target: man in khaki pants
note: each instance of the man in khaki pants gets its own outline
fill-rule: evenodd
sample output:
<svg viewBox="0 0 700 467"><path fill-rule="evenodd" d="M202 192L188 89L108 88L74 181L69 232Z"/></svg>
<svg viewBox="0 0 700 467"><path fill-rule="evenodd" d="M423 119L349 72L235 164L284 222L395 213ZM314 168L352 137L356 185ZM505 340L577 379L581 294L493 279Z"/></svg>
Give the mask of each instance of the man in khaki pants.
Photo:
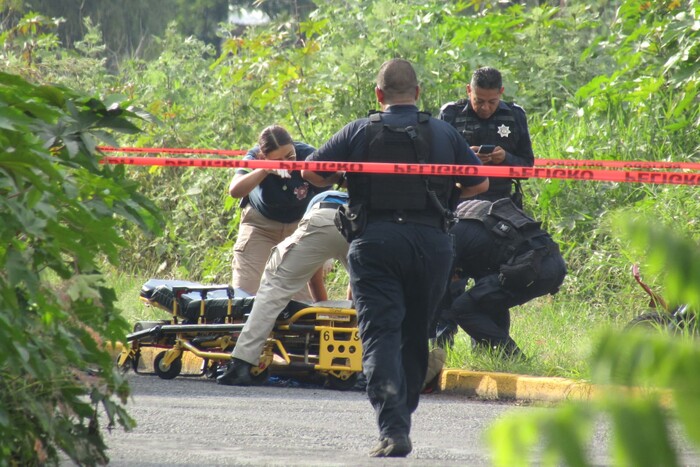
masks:
<svg viewBox="0 0 700 467"><path fill-rule="evenodd" d="M257 366L266 341L272 330L277 317L293 297L325 263L328 259L337 258L347 268L347 253L349 245L333 223L337 209L348 201L347 193L336 191L325 191L312 198L308 209L295 232L273 248L269 259L266 264L251 312L238 339L232 354L232 359L224 373L217 378L218 384L231 385L253 385L250 370L253 366Z"/></svg>

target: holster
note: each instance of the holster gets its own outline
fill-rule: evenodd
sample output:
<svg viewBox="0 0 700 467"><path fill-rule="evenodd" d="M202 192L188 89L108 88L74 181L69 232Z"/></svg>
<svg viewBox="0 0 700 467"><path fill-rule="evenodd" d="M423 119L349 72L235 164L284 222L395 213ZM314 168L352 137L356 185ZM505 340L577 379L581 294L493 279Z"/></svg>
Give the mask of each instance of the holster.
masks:
<svg viewBox="0 0 700 467"><path fill-rule="evenodd" d="M342 236L349 242L360 236L364 232L367 222L367 215L366 210L363 205L356 205L352 206L346 205L342 205L337 211L335 215L334 222Z"/></svg>

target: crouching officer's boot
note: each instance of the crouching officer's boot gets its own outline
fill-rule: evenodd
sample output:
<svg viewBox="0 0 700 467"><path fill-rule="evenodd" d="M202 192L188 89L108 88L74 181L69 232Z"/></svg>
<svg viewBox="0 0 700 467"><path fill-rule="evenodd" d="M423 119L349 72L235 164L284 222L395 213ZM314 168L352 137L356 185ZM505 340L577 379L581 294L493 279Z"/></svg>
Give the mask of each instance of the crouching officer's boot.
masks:
<svg viewBox="0 0 700 467"><path fill-rule="evenodd" d="M220 384L227 385L250 386L255 384L250 373L252 366L250 363L236 358L232 358L223 374L217 377L217 383Z"/></svg>

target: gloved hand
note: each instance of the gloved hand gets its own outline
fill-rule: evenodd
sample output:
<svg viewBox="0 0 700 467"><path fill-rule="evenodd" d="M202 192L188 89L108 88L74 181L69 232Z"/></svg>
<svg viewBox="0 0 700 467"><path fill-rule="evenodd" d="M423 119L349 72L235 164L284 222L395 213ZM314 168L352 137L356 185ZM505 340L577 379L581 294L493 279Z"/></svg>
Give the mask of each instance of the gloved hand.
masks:
<svg viewBox="0 0 700 467"><path fill-rule="evenodd" d="M282 178L291 178L291 175L288 170L284 169L272 169L268 172L275 175L276 175Z"/></svg>

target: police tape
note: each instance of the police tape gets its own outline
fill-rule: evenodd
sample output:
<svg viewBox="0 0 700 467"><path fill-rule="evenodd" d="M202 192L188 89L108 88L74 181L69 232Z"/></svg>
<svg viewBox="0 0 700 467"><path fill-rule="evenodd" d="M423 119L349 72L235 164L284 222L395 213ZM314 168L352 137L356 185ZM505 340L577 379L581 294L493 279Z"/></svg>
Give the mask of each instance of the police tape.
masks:
<svg viewBox="0 0 700 467"><path fill-rule="evenodd" d="M544 178L635 183L693 185L700 185L700 173L674 172L624 171L570 168L520 167L508 167L441 164L413 164L395 163L308 161L222 159L144 157L119 157L109 156L102 159L101 163L146 166L185 167L224 168L242 168L285 169L289 171L309 170L316 172L354 172L411 175L477 176L515 178Z"/></svg>
<svg viewBox="0 0 700 467"><path fill-rule="evenodd" d="M604 168L649 169L666 169L670 170L677 169L700 170L700 162L645 161L590 160L570 159L543 159L538 158L533 162L536 167L573 167ZM144 153L153 154L206 154L228 156L238 156L247 154L247 150L228 150L206 149L182 148L149 148L97 146L97 149L103 152Z"/></svg>
<svg viewBox="0 0 700 467"><path fill-rule="evenodd" d="M126 147L96 146L97 149L103 152L143 153L156 154L206 154L226 156L239 156L247 154L248 151L244 150L227 150L207 149L185 148L148 148Z"/></svg>
<svg viewBox="0 0 700 467"><path fill-rule="evenodd" d="M636 169L677 169L700 170L700 163L690 162L652 161L624 161L602 160L572 160L550 159L535 159L535 166L543 167L548 166L581 167L619 168Z"/></svg>

